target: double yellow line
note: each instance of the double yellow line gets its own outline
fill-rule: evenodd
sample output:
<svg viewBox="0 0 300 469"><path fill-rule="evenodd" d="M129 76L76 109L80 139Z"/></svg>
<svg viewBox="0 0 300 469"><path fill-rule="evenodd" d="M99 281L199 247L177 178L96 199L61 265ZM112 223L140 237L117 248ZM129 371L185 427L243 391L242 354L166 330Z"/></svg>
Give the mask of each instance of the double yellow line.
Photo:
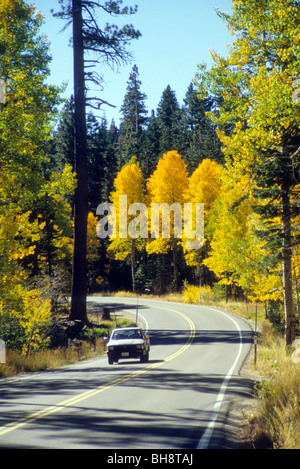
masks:
<svg viewBox="0 0 300 469"><path fill-rule="evenodd" d="M48 416L68 407L75 405L82 401L92 397L113 387L143 374L149 370L157 368L163 365L164 363L169 362L185 352L192 343L195 336L195 325L186 315L178 311L164 307L158 307L160 308L174 312L179 315L188 322L190 329L189 337L186 343L177 351L165 359L161 362L152 364L142 369L125 376L116 379L105 385L102 385L94 389L85 392L77 396L73 397L55 405L50 406L21 419L16 422L12 422L1 427L0 428L0 437L8 433L21 428L28 424Z"/></svg>

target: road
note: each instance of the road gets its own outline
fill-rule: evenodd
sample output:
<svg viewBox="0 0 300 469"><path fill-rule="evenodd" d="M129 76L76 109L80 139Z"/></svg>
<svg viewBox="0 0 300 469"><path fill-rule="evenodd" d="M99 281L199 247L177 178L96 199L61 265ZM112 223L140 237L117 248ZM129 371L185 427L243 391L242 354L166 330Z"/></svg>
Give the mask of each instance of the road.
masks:
<svg viewBox="0 0 300 469"><path fill-rule="evenodd" d="M96 304L107 304L135 317L138 310L138 318L150 335L151 347L149 363L143 364L135 360L123 361L109 366L105 356L53 371L25 375L0 381L0 448L37 449L81 449L103 448L110 449L209 449L222 448L224 444L222 426L230 400L246 392L247 383L238 373L251 347L252 341L252 331L245 321L215 308L139 299L137 308L137 300L122 298L93 298L89 299Z"/></svg>

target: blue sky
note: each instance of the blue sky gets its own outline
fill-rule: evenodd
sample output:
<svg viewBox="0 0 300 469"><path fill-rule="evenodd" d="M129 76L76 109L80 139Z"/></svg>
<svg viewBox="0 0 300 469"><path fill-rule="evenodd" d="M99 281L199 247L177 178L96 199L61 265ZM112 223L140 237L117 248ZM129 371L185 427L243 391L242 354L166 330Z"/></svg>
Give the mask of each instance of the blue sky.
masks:
<svg viewBox="0 0 300 469"><path fill-rule="evenodd" d="M134 57L132 62L116 71L112 71L108 66L99 66L98 71L104 78L104 91L94 90L96 95L116 106L115 110L108 106L103 106L103 112L95 113L101 117L104 111L109 125L113 118L119 126L120 110L126 91L128 78L134 64L138 66L141 84L141 91L147 95L146 105L150 114L152 109L156 110L164 89L169 85L175 92L180 105L181 105L189 85L197 71L197 65L202 62L211 63L210 48L226 56L227 50L226 46L232 42L232 38L227 30L226 26L216 13L215 7L225 12L230 12L232 1L226 0L124 0L124 5L138 5L138 13L132 16L124 17L121 22L131 23L143 33L139 39L132 42L129 48ZM58 10L58 0L33 0L29 3L35 3L37 8L46 18L42 30L49 38L52 58L50 83L60 86L65 80L69 83L65 94L68 98L73 93L73 69L72 50L68 45L71 30L70 26L64 33L60 32L64 24L62 20L52 17L50 9ZM102 21L113 23L117 21L107 16Z"/></svg>

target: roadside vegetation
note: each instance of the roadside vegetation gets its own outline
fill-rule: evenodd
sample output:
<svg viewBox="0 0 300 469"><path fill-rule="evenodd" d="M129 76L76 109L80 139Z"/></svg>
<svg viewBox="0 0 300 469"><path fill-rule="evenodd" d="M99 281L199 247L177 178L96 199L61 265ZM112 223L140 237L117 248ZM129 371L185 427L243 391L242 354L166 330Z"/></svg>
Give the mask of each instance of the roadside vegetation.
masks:
<svg viewBox="0 0 300 469"><path fill-rule="evenodd" d="M88 315L88 323L84 325L68 320L66 316L58 314L55 318L47 324L44 331L44 335L47 339L44 347L26 354L22 349L13 348L6 350L5 363L0 363L0 378L7 378L24 373L50 370L77 363L79 361L96 357L105 353L106 349L106 343L104 338L109 336L112 330L116 327L122 327L134 325L133 321L123 317L119 314L111 314L109 319L102 319L101 314L91 311ZM21 343L22 339L20 334L19 340Z"/></svg>
<svg viewBox="0 0 300 469"><path fill-rule="evenodd" d="M297 347L286 347L283 335L277 332L268 320L264 320L259 325L261 330L258 343L256 365L252 360L249 371L253 374L255 394L257 398L256 405L251 413L245 416L243 431L244 435L254 449L264 448L277 449L300 449L300 362Z"/></svg>

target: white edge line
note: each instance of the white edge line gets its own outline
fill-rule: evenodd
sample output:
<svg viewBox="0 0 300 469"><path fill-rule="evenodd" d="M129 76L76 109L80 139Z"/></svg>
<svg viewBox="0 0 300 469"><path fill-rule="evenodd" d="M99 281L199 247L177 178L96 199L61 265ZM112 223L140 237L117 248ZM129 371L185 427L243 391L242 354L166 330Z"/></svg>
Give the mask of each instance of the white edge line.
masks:
<svg viewBox="0 0 300 469"><path fill-rule="evenodd" d="M239 346L239 350L235 360L232 366L223 381L215 403L213 412L210 420L198 444L197 449L207 449L214 429L215 423L217 419L226 391L227 387L232 375L235 368L241 355L242 349L242 335L240 327L236 321L230 316L224 312L217 309L213 309L215 310L232 320L236 327L239 332L240 341Z"/></svg>

